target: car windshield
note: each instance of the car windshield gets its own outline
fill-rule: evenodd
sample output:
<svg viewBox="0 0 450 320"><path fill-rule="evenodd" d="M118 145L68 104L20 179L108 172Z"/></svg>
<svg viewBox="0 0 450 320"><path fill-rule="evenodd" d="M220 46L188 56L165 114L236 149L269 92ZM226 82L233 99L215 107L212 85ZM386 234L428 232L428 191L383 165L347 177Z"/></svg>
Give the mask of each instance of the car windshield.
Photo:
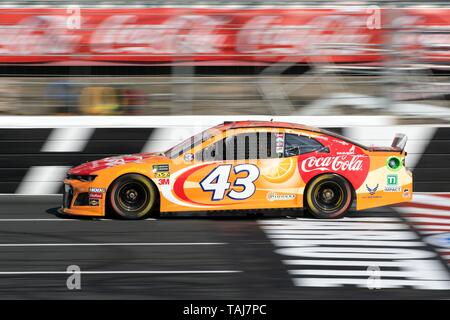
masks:
<svg viewBox="0 0 450 320"><path fill-rule="evenodd" d="M169 157L170 158L175 158L190 150L196 146L207 140L211 138L212 134L210 129L208 129L191 137L178 144L164 152L165 156Z"/></svg>

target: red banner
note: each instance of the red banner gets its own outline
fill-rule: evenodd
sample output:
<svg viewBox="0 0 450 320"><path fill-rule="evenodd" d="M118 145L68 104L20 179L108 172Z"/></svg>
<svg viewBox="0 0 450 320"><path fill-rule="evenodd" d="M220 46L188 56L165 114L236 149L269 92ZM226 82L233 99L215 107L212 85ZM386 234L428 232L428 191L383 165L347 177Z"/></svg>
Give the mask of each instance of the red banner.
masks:
<svg viewBox="0 0 450 320"><path fill-rule="evenodd" d="M79 17L73 10L24 8L20 9L0 9L0 63L52 63L57 64L150 63L155 64L188 63L212 65L223 64L268 64L276 62L297 63L347 63L380 62L387 47L404 54L404 59L413 54L414 59L422 61L449 61L450 29L450 10L438 9L403 9L381 10L360 8L354 9L206 9L157 8L137 9L81 9Z"/></svg>

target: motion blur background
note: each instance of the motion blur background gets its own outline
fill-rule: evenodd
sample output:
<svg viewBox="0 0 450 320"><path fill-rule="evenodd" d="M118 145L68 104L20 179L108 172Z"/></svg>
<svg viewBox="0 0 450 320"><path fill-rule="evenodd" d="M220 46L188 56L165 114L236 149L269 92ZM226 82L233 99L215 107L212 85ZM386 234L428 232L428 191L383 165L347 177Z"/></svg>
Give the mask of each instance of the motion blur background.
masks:
<svg viewBox="0 0 450 320"><path fill-rule="evenodd" d="M15 1L0 1L0 257L0 299L130 298L145 299L384 299L449 298L450 282L450 4L445 1L401 1L149 0ZM224 121L254 119L295 122L325 128L368 144L390 146L396 132L408 135L406 166L414 172L413 201L403 206L391 206L351 213L344 220L326 221L305 218L291 219L239 218L233 213L214 219L165 215L155 221L95 221L55 217L62 202L62 182L70 166L114 155L164 150L200 131ZM82 290L67 290L65 269L73 262L83 270ZM369 283L381 279L380 291ZM284 210L275 214L292 215Z"/></svg>
<svg viewBox="0 0 450 320"><path fill-rule="evenodd" d="M4 1L0 3L0 183L0 193L58 193L66 169L79 163L117 154L162 150L200 130L226 120L246 120L256 116L329 128L368 144L390 145L396 131L408 134L408 166L414 170L415 191L450 191L450 50L450 6L444 1L273 1L269 0L243 1L194 0L144 1L65 1L48 1Z"/></svg>
<svg viewBox="0 0 450 320"><path fill-rule="evenodd" d="M445 1L226 1L211 0L127 1L120 0L100 1L86 0L69 2L56 1L3 1L0 5L0 113L22 115L79 114L115 114L175 115L190 114L330 115L354 114L373 115L393 115L419 123L449 122L449 115L450 9Z"/></svg>

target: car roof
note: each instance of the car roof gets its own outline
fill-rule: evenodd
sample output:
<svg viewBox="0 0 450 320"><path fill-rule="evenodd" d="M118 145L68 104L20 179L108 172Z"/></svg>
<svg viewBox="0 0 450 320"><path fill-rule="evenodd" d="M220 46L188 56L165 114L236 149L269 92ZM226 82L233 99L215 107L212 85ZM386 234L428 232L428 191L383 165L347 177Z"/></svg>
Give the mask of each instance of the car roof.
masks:
<svg viewBox="0 0 450 320"><path fill-rule="evenodd" d="M315 127L299 124L286 122L266 121L262 121L249 120L245 121L226 121L222 124L221 124L213 128L220 130L225 130L243 128L255 128L259 127L264 128L264 127L277 128L283 128L303 130L312 132L325 134L358 146L364 149L367 149L367 147L353 140L333 132Z"/></svg>
<svg viewBox="0 0 450 320"><path fill-rule="evenodd" d="M228 129L242 128L265 127L288 128L295 129L299 129L317 132L319 132L321 129L304 125L293 123L284 122L264 121L227 121L222 124L223 130Z"/></svg>

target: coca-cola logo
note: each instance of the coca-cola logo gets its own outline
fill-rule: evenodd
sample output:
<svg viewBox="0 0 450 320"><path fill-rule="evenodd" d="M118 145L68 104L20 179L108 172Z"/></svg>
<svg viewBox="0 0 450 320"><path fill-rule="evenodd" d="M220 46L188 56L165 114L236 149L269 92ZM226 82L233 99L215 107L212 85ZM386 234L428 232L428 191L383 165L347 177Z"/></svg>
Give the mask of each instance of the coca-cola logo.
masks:
<svg viewBox="0 0 450 320"><path fill-rule="evenodd" d="M322 157L317 157L313 156L302 161L301 165L301 169L303 172L322 171L341 171L361 171L363 168L363 158L366 156L360 155L338 155L340 156Z"/></svg>
<svg viewBox="0 0 450 320"><path fill-rule="evenodd" d="M4 61L11 62L18 61L71 60L169 61L180 56L199 61L208 60L224 60L287 61L299 62L303 60L320 62L329 61L337 62L379 60L382 53L374 53L371 48L382 44L385 29L367 29L367 10L326 10L306 9L289 11L272 9L256 10L193 9L161 8L142 9L138 11L122 9L83 9L79 28L72 29L67 27L70 16L65 10L41 9L29 9L1 10L3 21L0 30L0 53ZM401 51L416 50L418 58L448 59L448 47L450 36L444 30L449 24L449 11L421 10L410 10L394 20L383 13L382 23L400 28L404 32L391 33L392 41ZM418 27L425 31L416 33ZM443 31L435 31L437 25Z"/></svg>
<svg viewBox="0 0 450 320"><path fill-rule="evenodd" d="M139 21L139 17L135 15L114 15L107 18L97 26L90 37L91 51L99 53L173 54L192 54L219 53L225 40L225 36L216 33L227 22L226 18L219 16L219 17L203 15L178 15L171 16L157 24Z"/></svg>
<svg viewBox="0 0 450 320"><path fill-rule="evenodd" d="M352 55L356 54L360 54L368 49L361 44L369 44L372 40L373 34L367 30L366 25L367 16L361 15L350 15L346 13L342 14L320 15L309 20L304 20L299 16L287 15L283 14L277 15L263 15L252 18L243 25L236 35L236 51L244 53L251 53L292 54L348 54ZM331 43L344 43L357 44L360 46L344 46L328 48L325 45Z"/></svg>
<svg viewBox="0 0 450 320"><path fill-rule="evenodd" d="M298 158L298 165L301 177L306 182L318 175L324 173L336 173L341 175L351 182L355 189L359 188L362 184L367 176L370 166L370 158L363 152L361 148L353 146L350 149L339 144L330 144L331 148L331 154L316 153L312 154L306 154Z"/></svg>

